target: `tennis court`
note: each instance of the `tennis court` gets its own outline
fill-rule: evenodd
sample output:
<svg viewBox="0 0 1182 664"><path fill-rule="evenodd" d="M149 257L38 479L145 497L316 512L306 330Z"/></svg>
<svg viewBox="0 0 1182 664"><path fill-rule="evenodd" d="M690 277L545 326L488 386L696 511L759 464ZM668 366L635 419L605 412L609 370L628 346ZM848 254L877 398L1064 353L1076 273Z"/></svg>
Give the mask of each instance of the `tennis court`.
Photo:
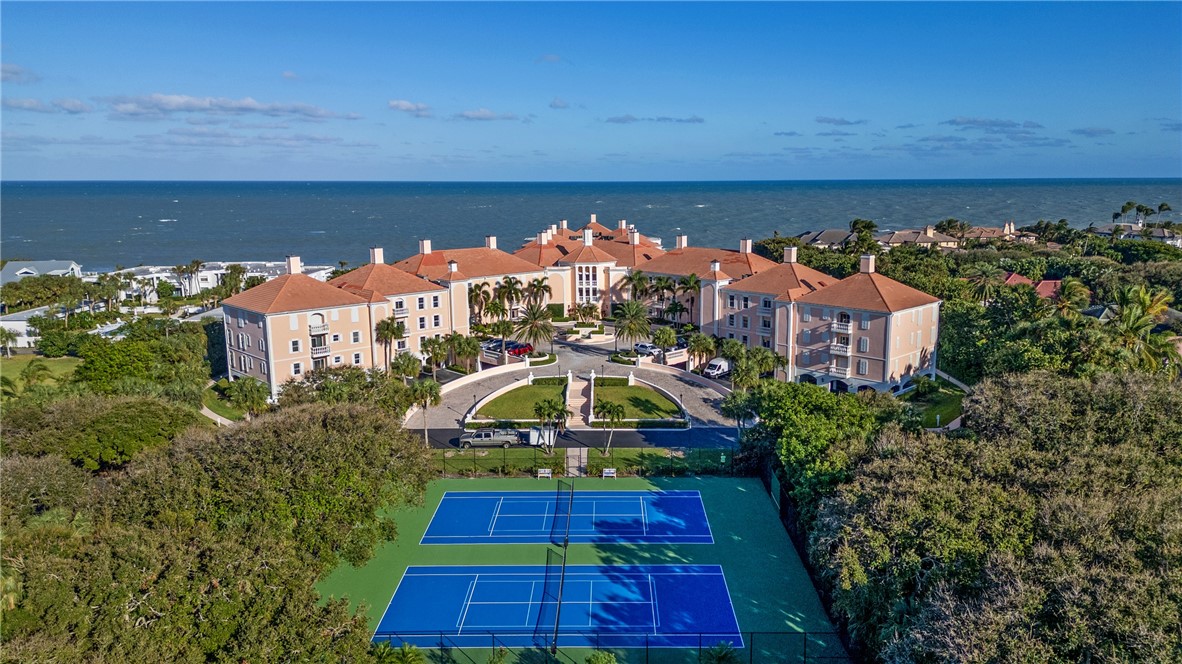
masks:
<svg viewBox="0 0 1182 664"><path fill-rule="evenodd" d="M566 531L569 522L569 543L714 544L700 491L577 491L570 506L553 491L445 492L420 544L473 544L562 543L562 533L555 537L555 530Z"/></svg>
<svg viewBox="0 0 1182 664"><path fill-rule="evenodd" d="M494 636L499 645L510 647L622 647L685 648L721 642L744 647L722 568L716 565L569 565L561 576L558 566L501 566L412 566L407 569L378 626L373 639L430 647L444 642L457 647L487 647Z"/></svg>

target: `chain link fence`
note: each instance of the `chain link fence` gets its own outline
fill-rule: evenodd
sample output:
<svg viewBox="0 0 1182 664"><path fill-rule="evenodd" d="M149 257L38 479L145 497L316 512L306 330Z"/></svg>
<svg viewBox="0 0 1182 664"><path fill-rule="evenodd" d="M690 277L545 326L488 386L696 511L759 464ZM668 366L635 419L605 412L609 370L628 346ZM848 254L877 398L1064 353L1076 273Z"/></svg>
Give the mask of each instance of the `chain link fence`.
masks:
<svg viewBox="0 0 1182 664"><path fill-rule="evenodd" d="M581 450L585 463L581 469L587 476L600 476L604 468L615 468L618 476L657 477L662 476L711 475L730 476L750 474L747 464L735 447L721 448L613 448L606 454L594 447ZM538 469L550 469L555 477L567 475L567 448L557 448L550 454L539 448L491 448L479 448L435 450L435 467L442 477L536 477Z"/></svg>

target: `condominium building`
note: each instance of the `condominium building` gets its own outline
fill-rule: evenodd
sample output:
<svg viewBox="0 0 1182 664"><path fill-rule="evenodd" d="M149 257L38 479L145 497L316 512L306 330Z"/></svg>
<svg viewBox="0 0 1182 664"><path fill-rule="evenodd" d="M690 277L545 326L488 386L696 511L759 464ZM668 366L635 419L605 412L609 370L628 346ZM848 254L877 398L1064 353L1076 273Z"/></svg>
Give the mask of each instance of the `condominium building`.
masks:
<svg viewBox="0 0 1182 664"><path fill-rule="evenodd" d="M859 273L839 280L797 262L796 247L788 247L780 264L754 253L751 239L740 240L737 250L690 246L686 235L679 235L673 248L665 250L657 238L646 237L622 220L614 230L598 223L593 214L590 224L570 230L565 221L548 227L512 254L498 248L496 236L487 236L482 248L436 249L424 238L417 254L387 265L381 248L371 248L370 263L325 283L302 274L299 258L288 258L287 274L230 298L223 303L230 376L252 376L269 385L274 398L286 380L300 379L308 370L335 366L386 367L393 354L408 352L420 357L424 339L456 333L467 334L482 315L473 293L516 280L522 287L547 290L546 303L564 306L595 302L604 311L633 295L625 279L638 273L683 286L647 299L652 315L662 315L673 300L681 301L686 318L707 334L773 350L789 360L779 378L827 385L836 390L898 390L918 373L934 373L940 300L875 272L874 256L863 256ZM392 318L402 324L401 333L387 345L376 338L378 322ZM509 317L517 317L525 295L510 304Z"/></svg>

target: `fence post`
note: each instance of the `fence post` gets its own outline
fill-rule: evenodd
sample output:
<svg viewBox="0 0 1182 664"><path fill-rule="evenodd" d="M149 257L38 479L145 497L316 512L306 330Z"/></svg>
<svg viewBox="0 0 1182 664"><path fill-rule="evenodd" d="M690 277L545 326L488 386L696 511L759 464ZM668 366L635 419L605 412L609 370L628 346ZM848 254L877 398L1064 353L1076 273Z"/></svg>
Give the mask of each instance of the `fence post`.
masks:
<svg viewBox="0 0 1182 664"><path fill-rule="evenodd" d="M472 476L475 477L477 476L476 447L471 448L472 456Z"/></svg>
<svg viewBox="0 0 1182 664"><path fill-rule="evenodd" d="M804 632L803 637L803 647L802 660L804 664L807 664L808 660L807 649L809 634L809 632Z"/></svg>

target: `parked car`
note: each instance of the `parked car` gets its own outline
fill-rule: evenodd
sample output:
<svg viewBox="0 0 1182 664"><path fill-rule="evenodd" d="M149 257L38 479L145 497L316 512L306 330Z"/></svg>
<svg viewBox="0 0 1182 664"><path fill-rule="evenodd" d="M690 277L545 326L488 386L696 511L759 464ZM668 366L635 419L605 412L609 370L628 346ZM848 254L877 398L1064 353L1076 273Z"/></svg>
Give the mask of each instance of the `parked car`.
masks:
<svg viewBox="0 0 1182 664"><path fill-rule="evenodd" d="M730 371L730 367L729 360L722 358L715 358L707 364L703 371L703 375L710 378L718 378L727 375Z"/></svg>
<svg viewBox="0 0 1182 664"><path fill-rule="evenodd" d="M635 344L634 349L636 353L642 356L655 356L663 353L662 349L657 346L650 343L642 343L644 342Z"/></svg>
<svg viewBox="0 0 1182 664"><path fill-rule="evenodd" d="M520 435L517 430L507 429L481 429L462 434L459 439L460 447L465 449L476 446L496 446L507 448L522 441Z"/></svg>

